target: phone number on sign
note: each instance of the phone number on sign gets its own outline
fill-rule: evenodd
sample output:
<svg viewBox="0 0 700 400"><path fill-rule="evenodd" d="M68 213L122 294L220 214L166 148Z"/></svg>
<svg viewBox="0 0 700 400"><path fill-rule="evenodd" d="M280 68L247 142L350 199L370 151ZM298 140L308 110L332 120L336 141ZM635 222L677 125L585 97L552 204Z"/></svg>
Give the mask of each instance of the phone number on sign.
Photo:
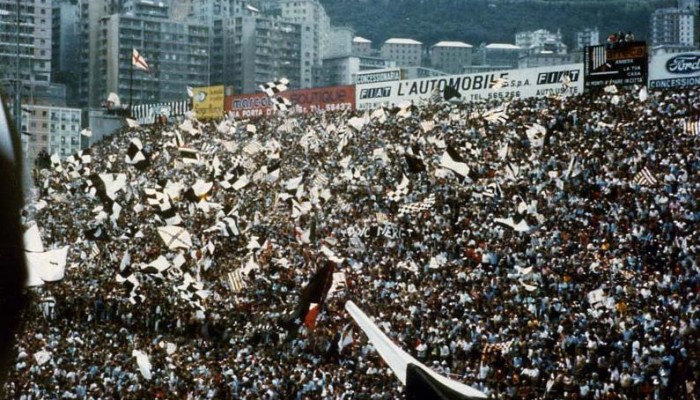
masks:
<svg viewBox="0 0 700 400"><path fill-rule="evenodd" d="M317 106L313 105L309 108L314 111L339 111L350 110L354 107L352 107L352 103L346 102L344 103L338 103L328 104L321 106Z"/></svg>

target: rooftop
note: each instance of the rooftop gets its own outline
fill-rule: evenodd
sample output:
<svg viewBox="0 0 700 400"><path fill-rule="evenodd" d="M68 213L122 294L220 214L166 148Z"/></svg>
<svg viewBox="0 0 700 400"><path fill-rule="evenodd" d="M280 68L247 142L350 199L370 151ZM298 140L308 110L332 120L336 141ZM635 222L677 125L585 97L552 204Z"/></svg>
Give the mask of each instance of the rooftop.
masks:
<svg viewBox="0 0 700 400"><path fill-rule="evenodd" d="M473 46L469 44L463 42L455 41L441 41L432 46L434 47L453 47L468 48L472 48Z"/></svg>
<svg viewBox="0 0 700 400"><path fill-rule="evenodd" d="M407 44L420 45L423 43L412 39L400 38L391 38L387 40L386 39L385 44Z"/></svg>
<svg viewBox="0 0 700 400"><path fill-rule="evenodd" d="M353 42L356 43L372 43L372 41L368 39L358 36L356 36L353 38Z"/></svg>
<svg viewBox="0 0 700 400"><path fill-rule="evenodd" d="M512 44L500 43L492 43L485 46L488 49L499 49L516 50L520 50L520 47Z"/></svg>

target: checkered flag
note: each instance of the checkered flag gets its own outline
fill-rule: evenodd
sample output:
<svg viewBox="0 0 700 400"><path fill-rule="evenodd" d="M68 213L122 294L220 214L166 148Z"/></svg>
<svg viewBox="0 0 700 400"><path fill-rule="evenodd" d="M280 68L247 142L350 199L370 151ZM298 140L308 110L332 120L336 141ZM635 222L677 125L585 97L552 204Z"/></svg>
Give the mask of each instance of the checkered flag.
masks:
<svg viewBox="0 0 700 400"><path fill-rule="evenodd" d="M248 177L242 167L240 167L228 172L224 175L219 177L218 182L220 186L226 190L234 189L235 190L239 190L248 185L250 181Z"/></svg>
<svg viewBox="0 0 700 400"><path fill-rule="evenodd" d="M289 80L284 78L278 80L266 83L259 86L266 95L271 98L282 92L288 90Z"/></svg>
<svg viewBox="0 0 700 400"><path fill-rule="evenodd" d="M485 344L482 350L483 354L500 352L501 353L508 353L515 339L510 340L505 342L495 343L489 343Z"/></svg>
<svg viewBox="0 0 700 400"><path fill-rule="evenodd" d="M270 97L271 102L277 111L285 112L290 110L292 108L292 104L291 101L281 96L278 96L274 97Z"/></svg>
<svg viewBox="0 0 700 400"><path fill-rule="evenodd" d="M641 171L636 174L632 182L637 185L648 186L654 186L659 182L654 177L652 173L645 167Z"/></svg>
<svg viewBox="0 0 700 400"><path fill-rule="evenodd" d="M404 198L409 192L409 188L408 187L410 182L407 177L403 174L402 182L398 185L396 189L388 192L387 197L390 201L397 202Z"/></svg>
<svg viewBox="0 0 700 400"><path fill-rule="evenodd" d="M233 168L242 167L248 172L255 171L256 167L255 163L248 157L241 155L237 155L232 158L231 161Z"/></svg>
<svg viewBox="0 0 700 400"><path fill-rule="evenodd" d="M435 195L431 194L430 196L422 201L400 206L398 212L398 216L400 217L406 214L414 214L419 213L423 211L430 210L434 206L435 202Z"/></svg>

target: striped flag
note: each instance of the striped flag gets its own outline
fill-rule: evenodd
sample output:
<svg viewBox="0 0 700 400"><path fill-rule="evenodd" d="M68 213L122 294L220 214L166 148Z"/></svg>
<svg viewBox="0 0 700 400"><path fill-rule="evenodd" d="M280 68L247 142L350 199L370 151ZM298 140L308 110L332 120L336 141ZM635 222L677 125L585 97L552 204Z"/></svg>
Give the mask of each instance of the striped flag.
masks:
<svg viewBox="0 0 700 400"><path fill-rule="evenodd" d="M201 153L212 155L217 151L218 147L218 145L216 144L205 143L202 147L201 149Z"/></svg>
<svg viewBox="0 0 700 400"><path fill-rule="evenodd" d="M264 146L258 141L254 139L250 141L247 145L243 147L243 151L246 153L250 155L254 155L259 152L264 150Z"/></svg>
<svg viewBox="0 0 700 400"><path fill-rule="evenodd" d="M655 179L653 175L645 166L641 171L636 174L632 182L637 185L650 186L655 186L658 182L656 178Z"/></svg>
<svg viewBox="0 0 700 400"><path fill-rule="evenodd" d="M182 147L178 149L181 157L181 161L185 163L192 163L199 164L201 161L199 153L196 149Z"/></svg>
<svg viewBox="0 0 700 400"><path fill-rule="evenodd" d="M248 285L248 279L243 273L241 268L227 274L227 276L232 293L237 293L249 286Z"/></svg>
<svg viewBox="0 0 700 400"><path fill-rule="evenodd" d="M320 188L324 188L328 185L330 181L328 177L324 174L320 172L315 175L315 176L312 181L312 186Z"/></svg>
<svg viewBox="0 0 700 400"><path fill-rule="evenodd" d="M590 48L590 62L589 66L590 70L589 72L592 72L607 63L607 57L606 50L605 46L594 46Z"/></svg>
<svg viewBox="0 0 700 400"><path fill-rule="evenodd" d="M90 259L94 259L100 255L101 253L100 249L99 248L96 243L92 242L90 248L89 257Z"/></svg>
<svg viewBox="0 0 700 400"><path fill-rule="evenodd" d="M132 64L135 68L150 72L150 68L146 61L134 47L132 54Z"/></svg>
<svg viewBox="0 0 700 400"><path fill-rule="evenodd" d="M682 127L685 133L688 134L697 136L700 135L700 121L684 120L682 122Z"/></svg>

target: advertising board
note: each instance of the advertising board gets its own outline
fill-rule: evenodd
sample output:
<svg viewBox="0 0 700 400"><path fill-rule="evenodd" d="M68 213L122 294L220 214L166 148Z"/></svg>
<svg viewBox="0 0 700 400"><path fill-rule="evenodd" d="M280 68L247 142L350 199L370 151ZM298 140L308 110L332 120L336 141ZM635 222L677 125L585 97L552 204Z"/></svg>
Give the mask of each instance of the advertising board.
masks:
<svg viewBox="0 0 700 400"><path fill-rule="evenodd" d="M224 106L224 85L219 85L217 86L197 87L193 88L193 109L198 119L213 119L222 118Z"/></svg>
<svg viewBox="0 0 700 400"><path fill-rule="evenodd" d="M353 84L344 86L326 87L292 90L283 92L279 94L292 102L291 113L303 113L319 111L332 111L354 109L355 105L355 88ZM227 96L225 102L225 110L232 114L234 118L246 118L270 115L275 112L268 97L262 93L243 95Z"/></svg>
<svg viewBox="0 0 700 400"><path fill-rule="evenodd" d="M134 105L132 109L132 116L140 125L151 124L155 123L158 117L164 117L170 119L177 117L184 116L186 112L191 109L190 101L186 100L181 101L176 101L157 103Z"/></svg>
<svg viewBox="0 0 700 400"><path fill-rule="evenodd" d="M399 68L390 68L388 69L371 70L363 72L358 72L356 76L356 84L368 84L381 82L396 81L401 80L402 76L401 69Z"/></svg>
<svg viewBox="0 0 700 400"><path fill-rule="evenodd" d="M459 92L465 102L495 99L507 100L559 94L565 91L571 94L581 93L583 86L583 64L569 64L563 65L492 72L441 76L399 81L381 82L356 86L356 107L360 110L372 109L381 106L393 106L405 101L411 101L415 103L428 101L436 88L442 93L447 85ZM562 83L566 75L571 83L567 89ZM499 82L501 87L497 89L492 86Z"/></svg>
<svg viewBox="0 0 700 400"><path fill-rule="evenodd" d="M648 56L646 42L639 41L622 43L610 48L605 45L587 46L584 50L584 90L597 90L612 84L621 87L629 87L635 85L641 86L647 84L648 72Z"/></svg>
<svg viewBox="0 0 700 400"><path fill-rule="evenodd" d="M662 89L695 86L700 86L700 52L688 52L679 54L667 54L652 56L649 71L649 89Z"/></svg>

